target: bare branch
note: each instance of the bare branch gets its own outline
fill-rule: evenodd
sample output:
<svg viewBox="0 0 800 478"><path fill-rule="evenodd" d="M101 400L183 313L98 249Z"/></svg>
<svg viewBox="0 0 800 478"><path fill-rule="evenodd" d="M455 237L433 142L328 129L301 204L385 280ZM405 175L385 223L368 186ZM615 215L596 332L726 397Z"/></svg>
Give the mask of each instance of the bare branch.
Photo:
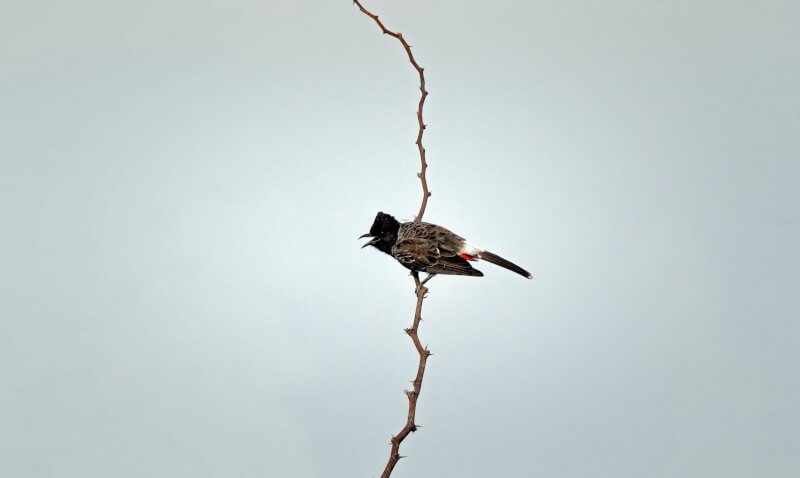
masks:
<svg viewBox="0 0 800 478"><path fill-rule="evenodd" d="M428 166L426 160L426 151L422 143L423 135L426 126L423 119L423 107L428 94L426 87L424 75L424 70L416 61L412 53L411 48L401 33L397 33L387 29L377 16L366 10L359 0L354 0L354 2L362 12L376 22L384 34L387 34L399 40L406 52L410 62L418 73L420 82L420 90L421 94L418 106L417 116L419 128L417 137L415 142L419 151L421 166L421 171L416 175L420 178L423 194L420 209L414 220L416 222L420 222L424 214L427 204L428 199L431 195L427 185L426 172Z"/></svg>
<svg viewBox="0 0 800 478"><path fill-rule="evenodd" d="M417 402L420 395L427 359L432 354L427 347L423 347L418 336L418 328L421 321L421 312L423 302L428 290L420 281L418 272L413 271L412 275L414 280L417 300L412 327L404 330L411 338L419 356L418 369L413 383L413 390L404 390L409 402L406 424L397 435L391 438L391 446L390 457L380 478L389 478L397 462L404 457L399 454L400 443L411 433L416 431L419 427L415 422ZM376 22L383 32L399 40L406 52L410 62L419 74L421 96L418 105L417 117L419 128L415 144L418 148L420 157L421 169L417 175L420 179L423 193L419 212L413 221L421 223L430 195L426 178L427 165L424 147L422 141L425 128L423 117L423 109L428 93L425 87L424 71L415 60L410 47L401 33L396 33L386 28L377 16L365 9L359 0L353 0L362 12Z"/></svg>
<svg viewBox="0 0 800 478"><path fill-rule="evenodd" d="M428 289L421 284L418 274L415 270L412 274L415 282L417 300L412 327L404 330L410 336L419 355L419 360L417 373L413 383L413 390L404 390L409 402L407 420L405 425L398 434L391 439L391 448L390 457L380 478L389 478L397 462L404 457L399 454L400 443L410 434L420 428L415 422L415 416L417 403L421 390L427 359L432 353L426 348L422 346L417 333L421 318L422 304Z"/></svg>

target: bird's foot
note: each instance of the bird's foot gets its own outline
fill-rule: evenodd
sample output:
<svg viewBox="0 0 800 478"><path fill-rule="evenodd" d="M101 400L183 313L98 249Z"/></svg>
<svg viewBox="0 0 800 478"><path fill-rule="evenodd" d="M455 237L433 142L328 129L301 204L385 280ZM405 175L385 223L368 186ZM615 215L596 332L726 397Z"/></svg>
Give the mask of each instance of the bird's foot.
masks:
<svg viewBox="0 0 800 478"><path fill-rule="evenodd" d="M419 278L418 272L412 271L412 275L415 279L416 284L415 288L414 295L418 297L422 294L422 298L427 298L428 289L424 286L426 282L432 278L436 274L429 274L424 280L420 281Z"/></svg>

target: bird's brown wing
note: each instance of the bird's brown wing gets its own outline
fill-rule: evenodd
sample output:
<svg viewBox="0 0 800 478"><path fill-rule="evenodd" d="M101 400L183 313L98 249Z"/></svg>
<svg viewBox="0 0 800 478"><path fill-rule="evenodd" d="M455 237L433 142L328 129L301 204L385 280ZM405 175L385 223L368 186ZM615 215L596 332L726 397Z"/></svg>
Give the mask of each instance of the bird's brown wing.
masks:
<svg viewBox="0 0 800 478"><path fill-rule="evenodd" d="M464 239L451 231L441 226L434 224L422 222L409 222L401 225L398 236L400 239L407 238L416 238L425 239L437 242L438 245L447 245L452 248L456 248L464 243Z"/></svg>
<svg viewBox="0 0 800 478"><path fill-rule="evenodd" d="M426 269L425 272L432 274L446 274L455 275L478 276L483 276L482 272L473 268L469 262L458 256L442 256L437 264Z"/></svg>
<svg viewBox="0 0 800 478"><path fill-rule="evenodd" d="M478 276L483 275L479 270L473 269L469 263L447 248L440 248L438 243L433 240L411 237L407 237L398 240L392 248L392 255L402 264L409 269L421 271L433 274L444 274Z"/></svg>
<svg viewBox="0 0 800 478"><path fill-rule="evenodd" d="M435 242L424 239L410 237L398 240L392 248L392 255L402 264L406 267L413 270L424 270L438 263L440 256L440 251Z"/></svg>

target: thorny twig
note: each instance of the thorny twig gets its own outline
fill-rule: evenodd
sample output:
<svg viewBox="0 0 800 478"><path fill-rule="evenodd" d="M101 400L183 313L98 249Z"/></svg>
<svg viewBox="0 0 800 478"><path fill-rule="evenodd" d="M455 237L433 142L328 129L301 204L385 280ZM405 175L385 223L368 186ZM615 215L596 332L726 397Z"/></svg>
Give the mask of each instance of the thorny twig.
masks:
<svg viewBox="0 0 800 478"><path fill-rule="evenodd" d="M426 176L427 165L426 158L426 151L422 143L423 135L426 126L423 120L423 109L428 93L425 87L424 69L417 63L411 51L411 47L406 41L401 33L396 33L386 28L377 15L374 15L363 7L359 0L354 0L354 2L363 13L373 19L381 29L383 33L398 39L404 48L412 65L418 73L420 81L420 88L421 96L418 104L417 117L419 128L417 138L415 143L419 150L421 165L421 171L416 175L420 178L423 194L420 209L414 220L416 222L420 222L424 214L427 204L428 199L431 195L427 185Z"/></svg>
<svg viewBox="0 0 800 478"><path fill-rule="evenodd" d="M422 346L418 336L418 329L421 319L422 304L428 289L421 284L418 274L415 270L412 274L414 280L417 299L412 327L404 330L411 338L419 356L418 370L413 383L413 390L404 390L409 402L407 420L404 426L397 435L391 438L391 450L389 459L380 478L389 478L396 464L402 457L399 453L400 444L408 435L418 429L415 419L417 401L420 394L427 359L432 354L428 348ZM353 0L362 12L376 22L383 32L399 40L406 52L410 62L419 74L421 95L418 105L417 116L419 127L416 143L420 155L421 171L417 174L421 182L423 193L420 209L414 221L420 223L426 208L428 199L431 194L428 189L426 178L427 164L422 139L426 126L423 120L423 107L428 94L425 86L424 71L414 59L410 46L406 41L401 33L396 33L386 28L377 16L365 9L359 0Z"/></svg>

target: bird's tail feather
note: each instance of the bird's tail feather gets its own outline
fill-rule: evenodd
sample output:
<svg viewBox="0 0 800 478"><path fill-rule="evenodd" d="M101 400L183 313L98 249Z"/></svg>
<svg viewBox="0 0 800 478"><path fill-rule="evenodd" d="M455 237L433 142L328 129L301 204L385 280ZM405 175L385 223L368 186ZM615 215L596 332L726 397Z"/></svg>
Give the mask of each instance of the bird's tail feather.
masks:
<svg viewBox="0 0 800 478"><path fill-rule="evenodd" d="M529 279L532 279L532 276L529 272L513 263L493 253L485 250L480 252L480 258L486 261L504 268L519 274Z"/></svg>

